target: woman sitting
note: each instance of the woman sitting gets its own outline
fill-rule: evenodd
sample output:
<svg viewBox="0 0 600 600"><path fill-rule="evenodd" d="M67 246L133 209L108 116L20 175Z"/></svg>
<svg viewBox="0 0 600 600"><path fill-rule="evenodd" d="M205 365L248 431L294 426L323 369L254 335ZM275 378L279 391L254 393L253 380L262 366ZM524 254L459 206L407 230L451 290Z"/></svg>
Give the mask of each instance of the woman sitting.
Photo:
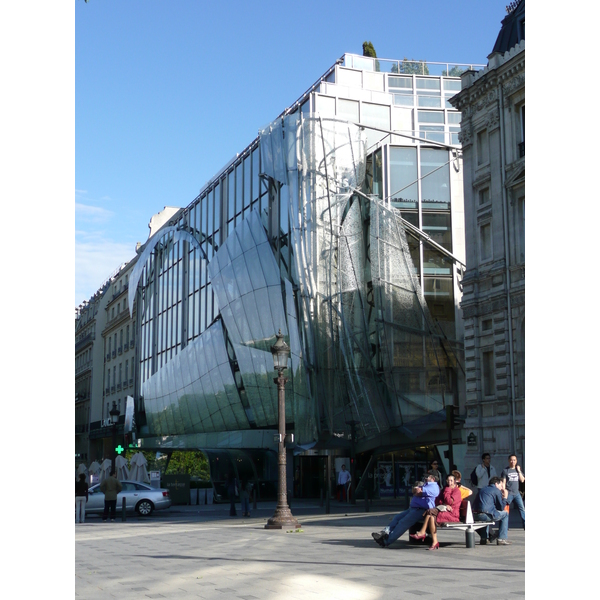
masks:
<svg viewBox="0 0 600 600"><path fill-rule="evenodd" d="M453 470L452 475L454 476L456 485L460 491L462 501L473 493L469 488L462 485L461 480L461 473L457 470Z"/></svg>
<svg viewBox="0 0 600 600"><path fill-rule="evenodd" d="M461 502L461 494L453 475L448 475L446 480L447 485L436 499L436 508L428 509L425 513L424 523L420 531L415 534L410 534L410 538L421 540L425 538L427 529L429 529L433 542L428 550L434 550L439 549L439 543L437 539L437 523L452 522L459 522L459 514Z"/></svg>

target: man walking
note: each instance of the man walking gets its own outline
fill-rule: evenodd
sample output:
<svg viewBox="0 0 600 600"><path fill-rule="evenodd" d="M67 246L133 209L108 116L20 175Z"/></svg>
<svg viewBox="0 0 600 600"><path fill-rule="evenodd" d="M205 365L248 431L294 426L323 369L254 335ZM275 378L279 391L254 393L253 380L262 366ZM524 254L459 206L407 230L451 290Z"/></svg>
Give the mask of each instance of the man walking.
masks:
<svg viewBox="0 0 600 600"><path fill-rule="evenodd" d="M348 485L351 481L351 477L350 473L346 470L346 466L342 463L341 470L338 476L338 484L340 492L340 501L348 501Z"/></svg>
<svg viewBox="0 0 600 600"><path fill-rule="evenodd" d="M480 490L478 495L474 502L473 511L473 517L475 521L485 522L488 521L494 521L499 524L499 530L498 534L489 534L489 527L478 528L477 532L481 538L480 542L483 546L497 538L497 545L508 545L511 543L507 540L508 526L508 512L504 511L504 507L507 503L508 491L503 487L502 480L498 477L492 477L489 481L488 485Z"/></svg>
<svg viewBox="0 0 600 600"><path fill-rule="evenodd" d="M116 478L116 473L114 469L110 472L110 476L100 483L100 490L105 494L104 509L102 519L105 523L107 521L109 510L111 515L111 521L115 522L116 516L117 495L122 489L122 485Z"/></svg>
<svg viewBox="0 0 600 600"><path fill-rule="evenodd" d="M413 525L420 520L425 510L429 508L434 508L436 498L439 494L440 490L435 475L429 474L428 473L426 483L417 482L413 488L413 496L408 509L398 514L385 529L380 532L373 532L372 535L376 543L382 547L386 547L394 542Z"/></svg>
<svg viewBox="0 0 600 600"><path fill-rule="evenodd" d="M523 524L523 528L525 528L525 510L522 498L519 491L519 483L523 483L525 479L520 467L517 463L517 457L515 454L511 454L508 458L509 462L509 466L502 471L501 476L504 486L508 491L507 503L509 506L514 503L514 504L519 511Z"/></svg>

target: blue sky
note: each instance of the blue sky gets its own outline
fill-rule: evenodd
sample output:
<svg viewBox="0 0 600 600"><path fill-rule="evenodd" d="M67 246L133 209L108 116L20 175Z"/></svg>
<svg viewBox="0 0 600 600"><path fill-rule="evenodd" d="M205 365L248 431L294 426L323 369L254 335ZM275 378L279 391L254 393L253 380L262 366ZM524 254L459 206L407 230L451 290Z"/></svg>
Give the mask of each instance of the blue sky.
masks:
<svg viewBox="0 0 600 600"><path fill-rule="evenodd" d="M136 242L147 240L149 219L166 206L184 207L192 201L206 181L255 138L259 128L268 123L312 85L344 52L362 53L362 41L371 40L379 57L424 59L431 62L486 63L505 15L506 0L445 2L363 1L326 2L310 0L300 3L265 0L257 2L233 0L228 2L136 0L75 0L75 305L90 297L119 264L134 257Z"/></svg>

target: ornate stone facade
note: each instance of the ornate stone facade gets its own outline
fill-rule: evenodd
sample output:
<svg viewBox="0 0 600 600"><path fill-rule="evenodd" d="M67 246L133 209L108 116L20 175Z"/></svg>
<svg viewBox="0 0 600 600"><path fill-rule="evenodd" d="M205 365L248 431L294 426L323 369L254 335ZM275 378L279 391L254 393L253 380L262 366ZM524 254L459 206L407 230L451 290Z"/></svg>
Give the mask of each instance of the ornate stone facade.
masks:
<svg viewBox="0 0 600 600"><path fill-rule="evenodd" d="M466 410L465 433L468 445L464 463L467 472L479 463L482 452L489 452L498 471L505 466L507 455L514 452L522 465L525 457L525 358L525 169L524 146L525 70L525 41L519 37L519 42L505 52L492 52L487 68L477 72L471 71L462 75L462 91L449 101L462 112L461 139L463 150L467 269L464 277L462 305L465 329ZM522 25L510 22L509 15L503 23L504 27Z"/></svg>

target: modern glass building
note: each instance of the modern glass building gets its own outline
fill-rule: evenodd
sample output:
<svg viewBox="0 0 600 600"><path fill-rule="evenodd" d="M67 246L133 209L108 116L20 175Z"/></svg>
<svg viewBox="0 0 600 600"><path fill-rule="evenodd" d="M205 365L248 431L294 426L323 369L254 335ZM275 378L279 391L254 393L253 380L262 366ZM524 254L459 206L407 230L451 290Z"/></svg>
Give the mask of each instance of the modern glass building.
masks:
<svg viewBox="0 0 600 600"><path fill-rule="evenodd" d="M302 465L307 490L320 456L356 457L361 471L373 471L382 459L415 464L441 454L448 443L447 408L464 405L463 334L459 303L464 254L462 165L458 136L461 115L447 101L460 90L460 72L478 66L388 60L345 54L304 95L259 132L259 136L206 184L197 197L145 244L130 278L129 306L137 296L137 338L141 387L136 397L136 419L143 448L202 449L212 456L226 448L232 464L250 458L255 477L270 477L256 465L268 470L277 426L277 393L270 347L280 329L291 349L286 398L286 423L296 440L288 449L297 457L291 470ZM460 444L460 431L451 438Z"/></svg>

